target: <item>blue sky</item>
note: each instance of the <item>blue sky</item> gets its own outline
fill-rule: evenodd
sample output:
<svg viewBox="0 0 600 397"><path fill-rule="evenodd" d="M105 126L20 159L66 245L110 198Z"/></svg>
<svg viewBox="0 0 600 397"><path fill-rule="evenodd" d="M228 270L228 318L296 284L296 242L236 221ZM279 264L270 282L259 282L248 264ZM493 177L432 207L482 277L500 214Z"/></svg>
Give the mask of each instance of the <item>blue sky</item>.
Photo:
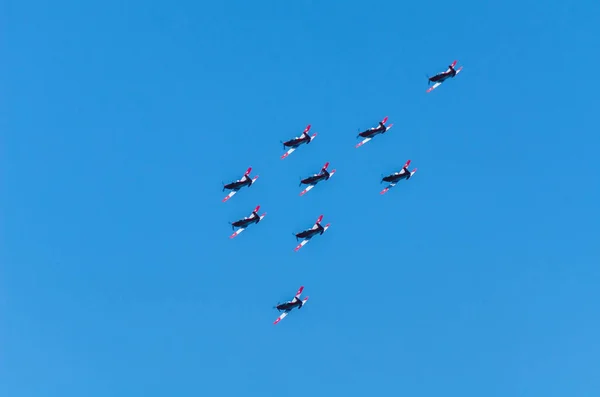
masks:
<svg viewBox="0 0 600 397"><path fill-rule="evenodd" d="M590 78L600 61L597 49L598 26L590 16L600 14L599 2L496 2L294 1L290 2L9 1L3 8L1 177L2 245L0 252L0 395L11 396L349 396L382 395L429 396L599 396L600 323L597 308L600 258L597 101L598 83ZM291 298L301 284L310 303L274 327L276 302ZM293 233L309 227L321 213L332 228L296 253ZM381 197L380 175L398 170L408 158L419 172ZM249 165L260 180L223 205L222 183L239 178ZM300 198L299 177L316 173L327 160L339 173ZM298 135L308 123L320 137L282 161L281 141ZM442 71L455 59L465 68L459 76L428 95L426 76ZM231 241L229 222L247 215L258 204L268 217ZM395 127L357 150L356 131L373 126L386 115Z"/></svg>

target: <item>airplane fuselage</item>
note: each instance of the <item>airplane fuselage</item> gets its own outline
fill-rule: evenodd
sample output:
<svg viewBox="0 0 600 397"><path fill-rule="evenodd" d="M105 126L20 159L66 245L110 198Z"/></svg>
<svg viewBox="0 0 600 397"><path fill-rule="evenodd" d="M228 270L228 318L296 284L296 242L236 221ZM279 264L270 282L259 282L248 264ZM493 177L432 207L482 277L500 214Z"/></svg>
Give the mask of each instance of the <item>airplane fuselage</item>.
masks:
<svg viewBox="0 0 600 397"><path fill-rule="evenodd" d="M244 181L238 181L234 182L224 185L224 189L233 190L239 189L244 186L249 186L252 184L252 180L249 178L248 178Z"/></svg>
<svg viewBox="0 0 600 397"><path fill-rule="evenodd" d="M252 223L257 223L260 219L260 217L256 214L252 214L254 215L248 218L242 219L241 219L232 223L231 225L235 227L245 227Z"/></svg>
<svg viewBox="0 0 600 397"><path fill-rule="evenodd" d="M383 132L385 132L386 128L384 127L379 127L375 129L370 129L359 133L359 136L364 137L370 137L374 136Z"/></svg>
<svg viewBox="0 0 600 397"><path fill-rule="evenodd" d="M289 311L296 307L301 307L303 302L299 299L292 301L283 303L276 306L276 309L280 311Z"/></svg>
<svg viewBox="0 0 600 397"><path fill-rule="evenodd" d="M403 179L408 179L410 176L410 174L407 170L405 173L399 174L392 174L387 176L382 179L382 181L392 183L397 182Z"/></svg>
<svg viewBox="0 0 600 397"><path fill-rule="evenodd" d="M456 75L456 71L453 69L450 71L441 73L437 75L430 78L428 79L432 82L443 82L447 79Z"/></svg>
<svg viewBox="0 0 600 397"><path fill-rule="evenodd" d="M295 138L286 142L284 142L284 146L289 147L296 147L302 144L311 142L310 141L310 138L308 138L306 136L299 138Z"/></svg>
<svg viewBox="0 0 600 397"><path fill-rule="evenodd" d="M324 174L314 175L305 179L301 180L302 185L303 184L308 184L313 185L323 180L327 179L328 175L323 173Z"/></svg>
<svg viewBox="0 0 600 397"><path fill-rule="evenodd" d="M311 238L315 235L317 234L321 234L324 232L324 228L320 225L318 225L318 227L314 229L309 229L301 232L295 235L298 238L307 238L307 239Z"/></svg>

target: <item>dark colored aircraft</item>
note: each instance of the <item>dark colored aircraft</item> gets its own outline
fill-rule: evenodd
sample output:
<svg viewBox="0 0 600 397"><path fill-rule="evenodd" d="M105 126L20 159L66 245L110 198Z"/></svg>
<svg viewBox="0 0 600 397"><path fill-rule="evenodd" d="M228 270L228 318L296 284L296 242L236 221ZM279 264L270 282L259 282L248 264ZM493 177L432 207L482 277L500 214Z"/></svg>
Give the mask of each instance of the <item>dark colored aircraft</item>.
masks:
<svg viewBox="0 0 600 397"><path fill-rule="evenodd" d="M308 133L311 127L309 123L299 138L297 137L282 143L285 149L289 149L280 157L283 159L290 155L293 152L301 145L310 143L317 135L315 132L311 137Z"/></svg>
<svg viewBox="0 0 600 397"><path fill-rule="evenodd" d="M385 125L388 119L387 115L383 120L379 122L377 126L361 132L356 136L364 138L362 141L356 144L355 148L361 147L363 145L368 142L372 139L377 135L382 134L386 132L392 128L393 124Z"/></svg>
<svg viewBox="0 0 600 397"><path fill-rule="evenodd" d="M301 135L300 137L296 137L283 143L284 147L284 149L286 149L290 147L297 147L302 144L308 144L312 140L310 135L308 133L311 127L310 123L305 129Z"/></svg>
<svg viewBox="0 0 600 397"><path fill-rule="evenodd" d="M320 215L313 227L298 233L294 234L297 240L301 238L303 239L294 250L297 251L303 246L309 242L311 238L318 234L321 235L330 227L329 223L323 227L320 223L322 221L323 215Z"/></svg>
<svg viewBox="0 0 600 397"><path fill-rule="evenodd" d="M364 131L360 132L357 137L361 137L366 138L373 137L376 135L386 132L390 127L386 127L385 124L388 119L387 115L383 120L379 122L377 127L374 127Z"/></svg>
<svg viewBox="0 0 600 397"><path fill-rule="evenodd" d="M382 178L381 183L386 182L390 183L389 186L382 190L379 194L385 194L389 189L393 187L401 180L405 179L407 180L411 178L417 170L417 167L411 171L408 170L408 166L409 166L412 160L408 160L400 171L393 173Z"/></svg>
<svg viewBox="0 0 600 397"><path fill-rule="evenodd" d="M295 234L297 240L300 238L306 239L310 239L311 238L317 234L323 234L325 230L323 226L319 223L322 221L323 215L320 215L313 227L311 228Z"/></svg>
<svg viewBox="0 0 600 397"><path fill-rule="evenodd" d="M278 304L275 308L279 311L283 311L283 313L275 320L274 324L276 324L288 315L291 311L293 309L297 307L299 309L305 304L309 297L308 296L301 300L299 299L305 286L301 286L292 300L290 301Z"/></svg>
<svg viewBox="0 0 600 397"><path fill-rule="evenodd" d="M258 213L260 206L259 204L252 212L250 216L230 223L234 231L236 227L240 228L232 234L229 238L233 238L238 235L242 232L251 224L255 224L261 221L265 216L266 212L259 216Z"/></svg>
<svg viewBox="0 0 600 397"><path fill-rule="evenodd" d="M330 172L327 169L329 165L328 161L322 168L319 174L314 174L311 176L300 180L300 186L303 184L309 185L300 193L300 197L306 193L312 189L318 183L323 180L327 180L336 173L335 169Z"/></svg>
<svg viewBox="0 0 600 397"><path fill-rule="evenodd" d="M462 65L459 69L454 69L457 63L456 59L448 68L445 72L439 73L432 77L428 77L428 85L434 82L434 85L429 88L426 92L430 92L436 88L449 78L454 78L462 69Z"/></svg>
<svg viewBox="0 0 600 397"><path fill-rule="evenodd" d="M221 201L225 202L235 195L242 187L246 186L250 187L258 178L258 174L254 178L250 178L249 174L251 173L252 169L250 166L245 173L242 178L236 181L223 185L223 191L228 190L232 191Z"/></svg>

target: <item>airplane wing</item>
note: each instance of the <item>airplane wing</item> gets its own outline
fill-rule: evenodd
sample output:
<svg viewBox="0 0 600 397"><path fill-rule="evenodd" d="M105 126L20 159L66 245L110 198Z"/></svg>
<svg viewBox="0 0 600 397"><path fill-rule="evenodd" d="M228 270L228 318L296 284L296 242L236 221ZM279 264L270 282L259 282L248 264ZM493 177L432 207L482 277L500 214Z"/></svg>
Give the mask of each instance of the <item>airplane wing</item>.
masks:
<svg viewBox="0 0 600 397"><path fill-rule="evenodd" d="M318 228L318 223L319 225L323 218L323 214L322 216L321 214L311 229L313 229L313 230Z"/></svg>
<svg viewBox="0 0 600 397"><path fill-rule="evenodd" d="M395 183L390 183L387 187L383 189L380 193L382 195L386 193L393 187L397 184Z"/></svg>
<svg viewBox="0 0 600 397"><path fill-rule="evenodd" d="M373 138L369 137L364 139L356 145L355 148L358 148L367 143Z"/></svg>
<svg viewBox="0 0 600 397"><path fill-rule="evenodd" d="M273 325L277 324L283 319L288 316L290 312L284 312L274 321ZM303 299L303 306L304 306L309 298L308 296Z"/></svg>

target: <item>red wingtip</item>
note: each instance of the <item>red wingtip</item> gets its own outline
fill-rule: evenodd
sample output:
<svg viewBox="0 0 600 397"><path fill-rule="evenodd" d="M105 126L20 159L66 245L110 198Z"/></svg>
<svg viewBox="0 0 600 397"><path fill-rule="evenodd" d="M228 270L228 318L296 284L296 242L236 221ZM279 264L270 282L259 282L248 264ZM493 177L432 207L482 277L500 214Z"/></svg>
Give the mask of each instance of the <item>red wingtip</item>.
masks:
<svg viewBox="0 0 600 397"><path fill-rule="evenodd" d="M251 173L252 169L252 167L249 167L245 173L245 175L249 175Z"/></svg>
<svg viewBox="0 0 600 397"><path fill-rule="evenodd" d="M323 169L327 169L329 165L329 161L328 163L327 161L323 167Z"/></svg>
<svg viewBox="0 0 600 397"><path fill-rule="evenodd" d="M258 212L260 208L260 205L258 205L254 210L253 212Z"/></svg>
<svg viewBox="0 0 600 397"><path fill-rule="evenodd" d="M316 222L316 223L320 223L322 221L323 217L323 215L320 215Z"/></svg>

